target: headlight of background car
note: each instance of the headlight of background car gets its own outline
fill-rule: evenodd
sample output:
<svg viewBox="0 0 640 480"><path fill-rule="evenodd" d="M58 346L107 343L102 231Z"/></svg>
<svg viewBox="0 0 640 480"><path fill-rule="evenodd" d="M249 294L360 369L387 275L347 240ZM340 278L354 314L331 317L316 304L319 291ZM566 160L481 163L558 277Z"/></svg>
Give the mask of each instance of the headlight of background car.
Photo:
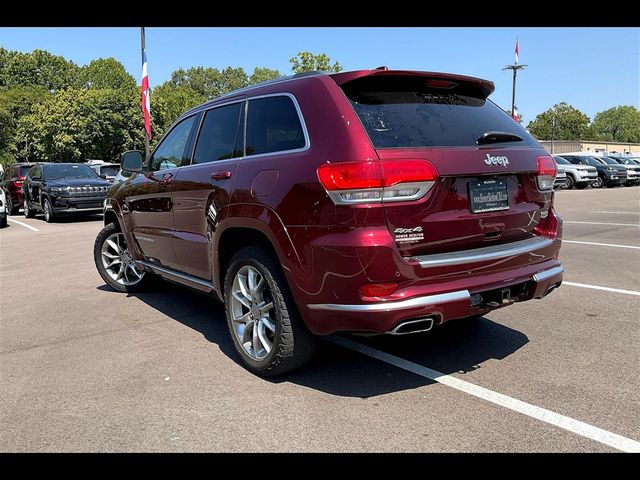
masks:
<svg viewBox="0 0 640 480"><path fill-rule="evenodd" d="M613 171L617 170L612 167L608 167L608 171L611 172L615 172Z"/></svg>
<svg viewBox="0 0 640 480"><path fill-rule="evenodd" d="M65 187L51 187L51 191L54 192L58 193L62 193L67 191L67 188Z"/></svg>

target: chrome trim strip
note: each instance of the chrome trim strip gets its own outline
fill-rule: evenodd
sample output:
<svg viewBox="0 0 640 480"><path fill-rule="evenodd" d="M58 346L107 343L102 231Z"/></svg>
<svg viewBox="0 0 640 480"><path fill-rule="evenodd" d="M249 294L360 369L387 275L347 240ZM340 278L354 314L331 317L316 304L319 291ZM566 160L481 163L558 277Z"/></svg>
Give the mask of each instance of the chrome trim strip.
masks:
<svg viewBox="0 0 640 480"><path fill-rule="evenodd" d="M169 268L160 266L143 260L136 260L136 263L140 264L144 266L160 272L166 274L206 287L213 290L213 284L205 280L180 272L178 272Z"/></svg>
<svg viewBox="0 0 640 480"><path fill-rule="evenodd" d="M383 312L414 308L419 307L435 306L438 304L459 301L470 300L470 294L468 290L462 290L446 293L412 298L405 300L353 305L339 304L309 304L306 306L312 310L341 311L339 312Z"/></svg>
<svg viewBox="0 0 640 480"><path fill-rule="evenodd" d="M390 187L378 188L356 189L332 190L324 190L336 205L349 205L375 203L387 203L413 201L417 200L425 196L431 189L435 182L433 181L400 183ZM352 200L345 199L341 194L349 192L369 192L380 193L376 198L372 198ZM416 193L410 196L398 197L384 196L396 188L413 188L418 189Z"/></svg>
<svg viewBox="0 0 640 480"><path fill-rule="evenodd" d="M412 257L407 258L419 262L420 266L424 268L453 265L478 262L502 258L530 252L550 246L553 242L551 238L535 237L529 239L503 244L468 250L427 255Z"/></svg>
<svg viewBox="0 0 640 480"><path fill-rule="evenodd" d="M533 275L533 280L538 283L549 279L557 276L563 274L564 270L563 266L559 266L551 269L540 272Z"/></svg>

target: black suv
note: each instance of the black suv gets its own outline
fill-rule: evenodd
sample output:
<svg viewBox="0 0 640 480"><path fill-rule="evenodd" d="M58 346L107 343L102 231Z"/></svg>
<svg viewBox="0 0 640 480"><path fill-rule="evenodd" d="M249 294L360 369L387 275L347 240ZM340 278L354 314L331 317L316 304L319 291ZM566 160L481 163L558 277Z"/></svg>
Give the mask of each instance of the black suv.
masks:
<svg viewBox="0 0 640 480"><path fill-rule="evenodd" d="M561 158L564 158L574 165L587 165L595 167L598 173L598 177L592 185L595 188L600 188L604 186L611 187L622 185L627 181L627 169L622 165L609 165L597 157L583 155L569 155L563 154Z"/></svg>
<svg viewBox="0 0 640 480"><path fill-rule="evenodd" d="M29 172L23 183L24 205L24 217L33 217L38 210L44 212L45 219L48 223L53 222L57 215L80 213L102 213L103 203L111 184L86 165L70 163L48 163L35 165Z"/></svg>

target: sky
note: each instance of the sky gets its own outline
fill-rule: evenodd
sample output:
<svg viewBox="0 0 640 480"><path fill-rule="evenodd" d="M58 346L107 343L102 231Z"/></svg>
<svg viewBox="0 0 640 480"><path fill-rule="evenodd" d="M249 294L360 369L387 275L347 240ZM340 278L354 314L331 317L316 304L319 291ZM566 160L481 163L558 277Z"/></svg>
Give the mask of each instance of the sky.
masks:
<svg viewBox="0 0 640 480"><path fill-rule="evenodd" d="M166 28L152 27L145 30L150 83L152 87L168 79L172 71L180 67L205 66L221 69L227 66L241 66L249 73L257 66L276 68L283 74L291 74L289 59L301 50L327 54L331 59L339 61L345 70L367 69L385 65L392 69L405 69L459 73L492 80L497 87L491 99L507 110L511 107L512 73L501 68L514 62L515 39L519 37L519 62L528 66L517 78L516 105L525 125L537 115L557 103L565 101L586 113L591 119L598 112L617 105L633 105L640 108L640 28L583 28L569 27L523 28L482 27L472 28L375 28L371 27L295 28L284 27L236 28ZM0 46L10 50L28 51L43 49L83 65L96 58L112 56L118 60L140 82L140 28L93 27L89 28L4 28L0 30Z"/></svg>

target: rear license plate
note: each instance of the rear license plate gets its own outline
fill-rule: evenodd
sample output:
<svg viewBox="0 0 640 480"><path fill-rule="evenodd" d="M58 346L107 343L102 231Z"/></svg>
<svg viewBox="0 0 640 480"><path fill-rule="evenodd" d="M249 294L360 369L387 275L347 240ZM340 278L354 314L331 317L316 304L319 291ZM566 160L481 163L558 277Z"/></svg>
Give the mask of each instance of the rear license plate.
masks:
<svg viewBox="0 0 640 480"><path fill-rule="evenodd" d="M509 210L507 185L505 180L499 179L493 179L491 180L468 182L469 196L469 206L471 213L480 213L494 211Z"/></svg>

